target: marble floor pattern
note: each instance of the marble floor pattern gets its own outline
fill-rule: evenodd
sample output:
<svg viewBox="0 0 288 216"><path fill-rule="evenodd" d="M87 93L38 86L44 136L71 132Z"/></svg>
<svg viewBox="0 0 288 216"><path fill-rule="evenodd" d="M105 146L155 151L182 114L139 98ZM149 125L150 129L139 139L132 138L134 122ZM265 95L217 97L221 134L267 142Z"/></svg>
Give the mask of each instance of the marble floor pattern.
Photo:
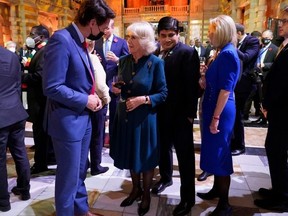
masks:
<svg viewBox="0 0 288 216"><path fill-rule="evenodd" d="M269 212L258 208L253 204L253 200L258 197L256 191L261 187L265 187L269 188L271 185L265 152L263 147L267 128L259 128L245 127L247 149L246 154L233 157L234 169L234 173L232 176L229 196L231 205L233 206L233 215L238 216L262 216L284 215L288 216L288 212L280 214L281 213ZM88 169L87 175L86 184L89 195L89 204L92 212L106 216L130 216L137 215L137 203L135 202L132 206L123 208L120 205L121 201L127 196L131 188L131 181L128 171L115 168L112 160L109 156L109 148L104 148L102 166L109 166L109 172L96 176L91 176ZM54 202L54 192L55 172L56 166L49 166L50 170L40 175L34 175L31 179L31 199L26 201L22 201L16 196L11 193L11 211L4 213L0 211L0 216L51 216L55 215ZM151 207L146 216L167 216L172 215L172 211L179 202L179 190L180 182L176 156L174 155L173 185L169 187L158 196L152 196ZM217 203L217 200L209 201L204 201L196 196L196 203L189 216L204 216L213 211ZM196 178L201 172L199 167L200 149L200 142L199 127L196 123L194 130L196 164ZM16 185L15 172L13 161L9 152L7 161L9 177L9 190ZM213 175L203 182L196 181L196 192L206 192L212 187L213 181ZM31 124L27 124L27 136L25 140L31 165L33 162L33 152L30 148L33 144L33 140L29 134L29 129L31 132ZM159 179L158 168L156 168L155 175L155 181Z"/></svg>

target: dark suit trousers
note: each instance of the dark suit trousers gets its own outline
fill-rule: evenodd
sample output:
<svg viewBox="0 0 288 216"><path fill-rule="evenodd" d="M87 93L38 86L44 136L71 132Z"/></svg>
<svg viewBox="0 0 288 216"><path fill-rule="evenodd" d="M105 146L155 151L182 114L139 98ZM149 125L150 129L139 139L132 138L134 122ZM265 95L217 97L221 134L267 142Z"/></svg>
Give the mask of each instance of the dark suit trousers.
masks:
<svg viewBox="0 0 288 216"><path fill-rule="evenodd" d="M109 104L109 136L113 135L113 126L116 110L117 105L119 98L120 97L116 97L113 93L111 96L111 100Z"/></svg>
<svg viewBox="0 0 288 216"><path fill-rule="evenodd" d="M250 93L251 92L248 92L244 93L235 93L236 111L236 115L231 142L231 149L232 151L237 149L238 150L245 149L245 145L244 128L243 118L245 105Z"/></svg>
<svg viewBox="0 0 288 216"><path fill-rule="evenodd" d="M46 132L43 127L43 121L44 111L40 111L37 116L33 122L32 128L33 130L33 135L35 147L34 162L35 160L35 167L40 168L38 169L43 169L47 168L48 152L49 148L50 150L50 157L54 158L53 147L52 142L50 137Z"/></svg>
<svg viewBox="0 0 288 216"><path fill-rule="evenodd" d="M105 134L105 124L107 109L107 105L105 105L102 109L97 112L92 113L91 117L92 129L92 133L90 145L90 163L91 173L96 172L98 172L100 167L99 167L102 160L102 148L104 144Z"/></svg>
<svg viewBox="0 0 288 216"><path fill-rule="evenodd" d="M29 191L30 187L30 167L25 145L24 140L25 126L26 120L24 120L11 125L0 129L0 174L0 206L5 206L9 205L9 198L7 178L6 155L6 150L8 146L14 161L16 169L17 177L17 186L22 190Z"/></svg>
<svg viewBox="0 0 288 216"><path fill-rule="evenodd" d="M195 158L193 136L193 125L186 117L180 116L175 117L175 121L168 122L170 118L164 115L159 118L160 150L160 158L159 167L161 178L161 180L166 182L172 180L173 165L172 148L173 144L176 151L181 181L180 192L181 201L195 202Z"/></svg>
<svg viewBox="0 0 288 216"><path fill-rule="evenodd" d="M268 121L269 121L267 134L265 144L266 154L268 159L270 174L272 185L272 189L278 194L284 196L287 201L288 199L288 145L287 126L288 118L284 113L288 110L282 110L282 111L277 108L276 111L268 111Z"/></svg>

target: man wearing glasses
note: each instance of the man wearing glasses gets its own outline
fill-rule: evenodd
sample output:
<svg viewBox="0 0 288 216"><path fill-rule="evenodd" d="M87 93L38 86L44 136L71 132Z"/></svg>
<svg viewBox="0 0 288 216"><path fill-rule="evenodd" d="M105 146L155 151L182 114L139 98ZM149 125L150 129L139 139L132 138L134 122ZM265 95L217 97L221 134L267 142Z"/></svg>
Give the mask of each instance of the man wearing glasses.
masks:
<svg viewBox="0 0 288 216"><path fill-rule="evenodd" d="M287 124L288 120L288 115L286 115L288 107L287 103L285 102L285 98L287 98L288 88L288 72L287 74L288 62L288 7L287 5L280 15L279 26L279 36L284 37L284 40L280 47L274 62L265 80L264 85L263 113L269 122L265 145L266 152L268 160L272 186L272 189L260 188L258 191L259 195L264 199L257 199L253 202L259 207L273 211L282 212L288 212L288 138L287 134L288 126Z"/></svg>

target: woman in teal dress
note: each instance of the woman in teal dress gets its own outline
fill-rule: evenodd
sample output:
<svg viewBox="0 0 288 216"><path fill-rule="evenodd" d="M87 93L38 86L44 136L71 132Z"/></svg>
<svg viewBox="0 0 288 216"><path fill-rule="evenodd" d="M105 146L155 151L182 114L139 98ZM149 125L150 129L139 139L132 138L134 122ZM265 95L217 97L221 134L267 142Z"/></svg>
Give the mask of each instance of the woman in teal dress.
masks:
<svg viewBox="0 0 288 216"><path fill-rule="evenodd" d="M234 91L240 72L240 61L237 53L236 46L237 41L235 24L231 17L225 15L221 15L210 20L208 32L211 43L215 48L219 49L219 53L215 59L210 65L205 74L205 80L199 83L205 88L204 97L202 104L202 109L203 127L200 162L201 169L209 173L214 174L214 184L212 189L207 193L196 193L200 198L208 200L219 197L218 205L211 215L232 215L232 209L229 204L228 197L230 182L230 176L233 172L232 157L230 147L230 141L234 124L236 112L235 104Z"/></svg>
<svg viewBox="0 0 288 216"><path fill-rule="evenodd" d="M115 83L113 89L113 93L120 94L120 99L117 105L117 109L114 121L113 132L110 142L110 154L114 161L114 165L120 169L129 169L131 174L133 186L131 193L121 204L122 207L131 205L137 199L142 197L138 210L138 215L144 215L149 211L150 205L150 188L154 172L154 168L158 165L159 153L157 131L156 110L156 106L164 102L167 96L167 91L164 70L164 61L152 54L156 48L154 31L151 25L146 22L138 22L130 25L127 29L127 40L129 49L131 54L120 58L118 77L124 84L117 89ZM143 176L143 190L140 184L140 179L141 173Z"/></svg>

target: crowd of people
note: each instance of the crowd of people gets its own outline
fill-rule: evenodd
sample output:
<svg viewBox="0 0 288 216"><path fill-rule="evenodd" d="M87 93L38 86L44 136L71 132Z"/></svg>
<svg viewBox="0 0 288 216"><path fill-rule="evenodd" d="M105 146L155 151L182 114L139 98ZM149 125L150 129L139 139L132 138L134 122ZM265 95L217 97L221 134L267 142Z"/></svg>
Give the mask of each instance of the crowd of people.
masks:
<svg viewBox="0 0 288 216"><path fill-rule="evenodd" d="M80 215L93 216L89 209L87 192L85 183L88 167L92 176L104 173L110 168L101 166L101 157L105 136L105 126L107 109L109 114L110 155L116 168L129 170L132 179L131 192L121 203L121 207L129 206L139 199L138 215L144 215L149 212L152 193L157 195L173 184L172 180L173 166L172 147L176 152L180 176L180 201L173 211L174 216L183 216L189 213L195 204L195 157L193 135L193 124L199 110L201 133L201 144L200 167L203 171L198 177L198 181L205 181L211 175L215 175L212 189L207 192L197 192L197 196L204 200L219 198L217 206L210 215L232 215L233 210L229 203L230 176L233 172L232 157L245 153L244 120L245 111L251 106L251 99L259 105L260 118L269 125L265 145L269 166L272 185L272 189L260 188L258 192L263 199L254 200L255 206L274 211L288 211L288 156L286 116L283 116L288 107L283 99L287 93L288 76L286 72L288 49L288 7L284 8L279 19L279 35L285 39L279 48L272 43L273 33L269 29L255 35L246 33L243 25L234 22L230 16L220 15L210 20L208 31L208 43L205 49L199 38L187 45L180 41L180 29L178 20L170 16L162 17L158 23L157 34L150 23L144 21L131 23L126 30L126 40L113 34L115 13L103 0L87 0L82 2L73 22L66 28L56 31L51 37L47 28L41 25L34 26L20 51L16 56L16 43L12 42L6 43L6 49L0 47L1 60L0 65L0 147L1 151L0 170L0 211L5 212L11 210L7 179L6 154L8 148L15 162L17 175L17 184L11 191L22 200L30 200L30 175L37 174L48 170L48 164L57 164L55 188L55 199L56 215ZM24 141L25 124L27 120L32 122L35 147L34 164L30 167ZM28 110L26 112L21 99L21 88L27 92ZM154 170L158 165L160 178L153 186ZM201 57L205 57L205 63L200 65Z"/></svg>

